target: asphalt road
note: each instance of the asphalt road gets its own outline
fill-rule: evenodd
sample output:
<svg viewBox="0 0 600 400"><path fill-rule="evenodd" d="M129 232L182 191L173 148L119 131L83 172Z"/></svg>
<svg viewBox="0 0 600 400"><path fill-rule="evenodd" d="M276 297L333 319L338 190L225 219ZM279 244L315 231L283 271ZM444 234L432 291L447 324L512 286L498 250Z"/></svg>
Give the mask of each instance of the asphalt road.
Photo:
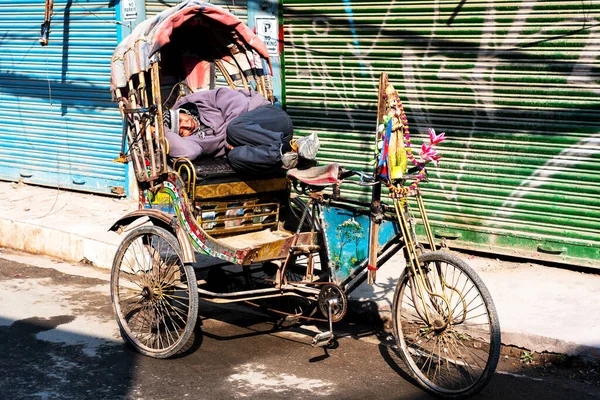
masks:
<svg viewBox="0 0 600 400"><path fill-rule="evenodd" d="M223 307L201 302L200 308L201 322L197 330L195 344L184 354L175 359L159 360L139 355L120 339L109 296L108 271L54 262L40 257L14 255L0 250L0 398L5 399L279 399L287 398L302 399L326 398L343 399L432 399L409 378L386 333L367 324L339 323L336 332L341 337L336 348L327 351L309 346L318 327L313 324L291 327L279 327L268 317L251 307L242 305ZM521 371L512 360L503 359L499 369L489 385L476 399L581 399L600 398L599 385L579 379L570 379L568 371L560 370L557 374Z"/></svg>

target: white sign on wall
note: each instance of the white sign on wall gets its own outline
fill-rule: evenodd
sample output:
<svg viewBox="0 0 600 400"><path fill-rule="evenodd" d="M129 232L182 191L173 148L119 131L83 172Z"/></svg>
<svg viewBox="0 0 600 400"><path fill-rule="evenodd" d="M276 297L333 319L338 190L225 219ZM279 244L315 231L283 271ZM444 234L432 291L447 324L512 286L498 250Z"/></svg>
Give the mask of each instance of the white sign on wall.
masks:
<svg viewBox="0 0 600 400"><path fill-rule="evenodd" d="M269 56L279 56L278 49L278 25L277 18L273 17L257 17L255 21L256 21L256 31L257 35L265 44L268 50Z"/></svg>
<svg viewBox="0 0 600 400"><path fill-rule="evenodd" d="M123 21L135 21L137 18L136 0L123 0Z"/></svg>

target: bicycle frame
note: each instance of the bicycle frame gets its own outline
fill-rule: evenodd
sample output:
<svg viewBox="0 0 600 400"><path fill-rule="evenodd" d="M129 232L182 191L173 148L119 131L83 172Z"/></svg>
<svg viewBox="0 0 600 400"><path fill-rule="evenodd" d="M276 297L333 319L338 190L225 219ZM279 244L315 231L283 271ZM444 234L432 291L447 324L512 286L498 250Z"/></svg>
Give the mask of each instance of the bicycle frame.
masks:
<svg viewBox="0 0 600 400"><path fill-rule="evenodd" d="M298 235L310 209L311 213L313 232L320 232L321 244L327 255L331 280L338 285L348 294L354 290L403 247L405 251L406 267L409 273L413 299L420 299L421 305L415 300L415 307L419 315L429 324L433 324L434 320L425 302L426 295L440 299L440 303L435 305L446 314L445 321L437 323L436 329L444 329L453 318L453 311L450 306L452 296L456 293L460 299L464 317L467 305L459 289L447 284L442 271L437 270L440 281L441 293L436 293L432 289L435 285L429 278L419 262L420 245L416 237L415 224L407 203L408 195L392 194L392 206L381 204L381 182L373 183L372 198L370 203L345 198L340 195L339 184L334 187L332 195L315 190L303 190L309 199L300 221ZM424 228L428 244L432 250L437 249L427 215L421 191L416 189L411 192L416 201ZM348 257L343 248L353 239L355 243L356 257ZM312 276L312 263L308 263L306 276ZM363 235L366 226L369 230L368 239ZM285 272L286 264L281 272L282 277ZM368 252L359 254L365 247ZM337 255L333 248L339 249Z"/></svg>
<svg viewBox="0 0 600 400"><path fill-rule="evenodd" d="M314 191L303 190L309 196L305 211L311 210L313 231L321 232L321 245L328 256L330 273L332 282L344 288L346 293L350 293L395 254L405 246L409 255L406 265L417 268L418 253L416 249L418 244L414 230L414 221L407 217L408 209L406 198L394 199L392 207L381 203L381 182L374 182L371 202L353 200L340 195L339 184L334 187L332 194ZM431 248L435 247L421 192L417 189L414 194ZM308 217L308 212L305 212L299 225L303 225L304 219ZM354 251L344 251L354 243ZM400 208L406 210L399 213Z"/></svg>

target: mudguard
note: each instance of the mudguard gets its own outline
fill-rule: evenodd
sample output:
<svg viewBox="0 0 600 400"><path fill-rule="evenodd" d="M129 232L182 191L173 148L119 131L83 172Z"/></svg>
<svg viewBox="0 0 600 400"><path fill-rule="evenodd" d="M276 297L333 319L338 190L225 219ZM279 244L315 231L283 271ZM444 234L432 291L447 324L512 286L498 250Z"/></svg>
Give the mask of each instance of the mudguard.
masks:
<svg viewBox="0 0 600 400"><path fill-rule="evenodd" d="M108 230L113 231L119 234L149 223L159 226L174 234L178 241L182 250L183 263L192 263L196 262L195 253L188 237L175 215L169 214L159 210L153 209L141 209L128 213L115 222Z"/></svg>

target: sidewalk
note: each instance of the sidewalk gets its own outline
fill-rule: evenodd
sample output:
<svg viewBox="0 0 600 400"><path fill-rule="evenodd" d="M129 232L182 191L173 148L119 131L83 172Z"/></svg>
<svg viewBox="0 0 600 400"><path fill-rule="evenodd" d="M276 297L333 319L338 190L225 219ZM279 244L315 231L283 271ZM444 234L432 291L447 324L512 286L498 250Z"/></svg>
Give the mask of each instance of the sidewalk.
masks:
<svg viewBox="0 0 600 400"><path fill-rule="evenodd" d="M92 263L98 267L111 268L112 259L121 240L119 234L107 231L117 219L129 212L137 209L137 203L130 200L105 197L63 190L33 186L17 183L0 181L0 247L4 247L36 254L43 254L74 262Z"/></svg>
<svg viewBox="0 0 600 400"><path fill-rule="evenodd" d="M600 359L600 313L597 305L600 301L600 275L575 272L536 264L526 261L516 263L481 257L465 256L470 265L479 273L492 294L500 319L503 343L538 352L547 351ZM115 221L126 213L137 209L137 203L133 201L0 181L0 196L2 200L0 212L0 247L46 255L73 262L81 262L103 268L110 268L114 254L121 240L120 236L107 230ZM394 287L388 283L396 281L404 261L397 254L378 272L378 282L373 288L365 285L357 290L350 298L365 298L375 302L383 318L389 317Z"/></svg>

